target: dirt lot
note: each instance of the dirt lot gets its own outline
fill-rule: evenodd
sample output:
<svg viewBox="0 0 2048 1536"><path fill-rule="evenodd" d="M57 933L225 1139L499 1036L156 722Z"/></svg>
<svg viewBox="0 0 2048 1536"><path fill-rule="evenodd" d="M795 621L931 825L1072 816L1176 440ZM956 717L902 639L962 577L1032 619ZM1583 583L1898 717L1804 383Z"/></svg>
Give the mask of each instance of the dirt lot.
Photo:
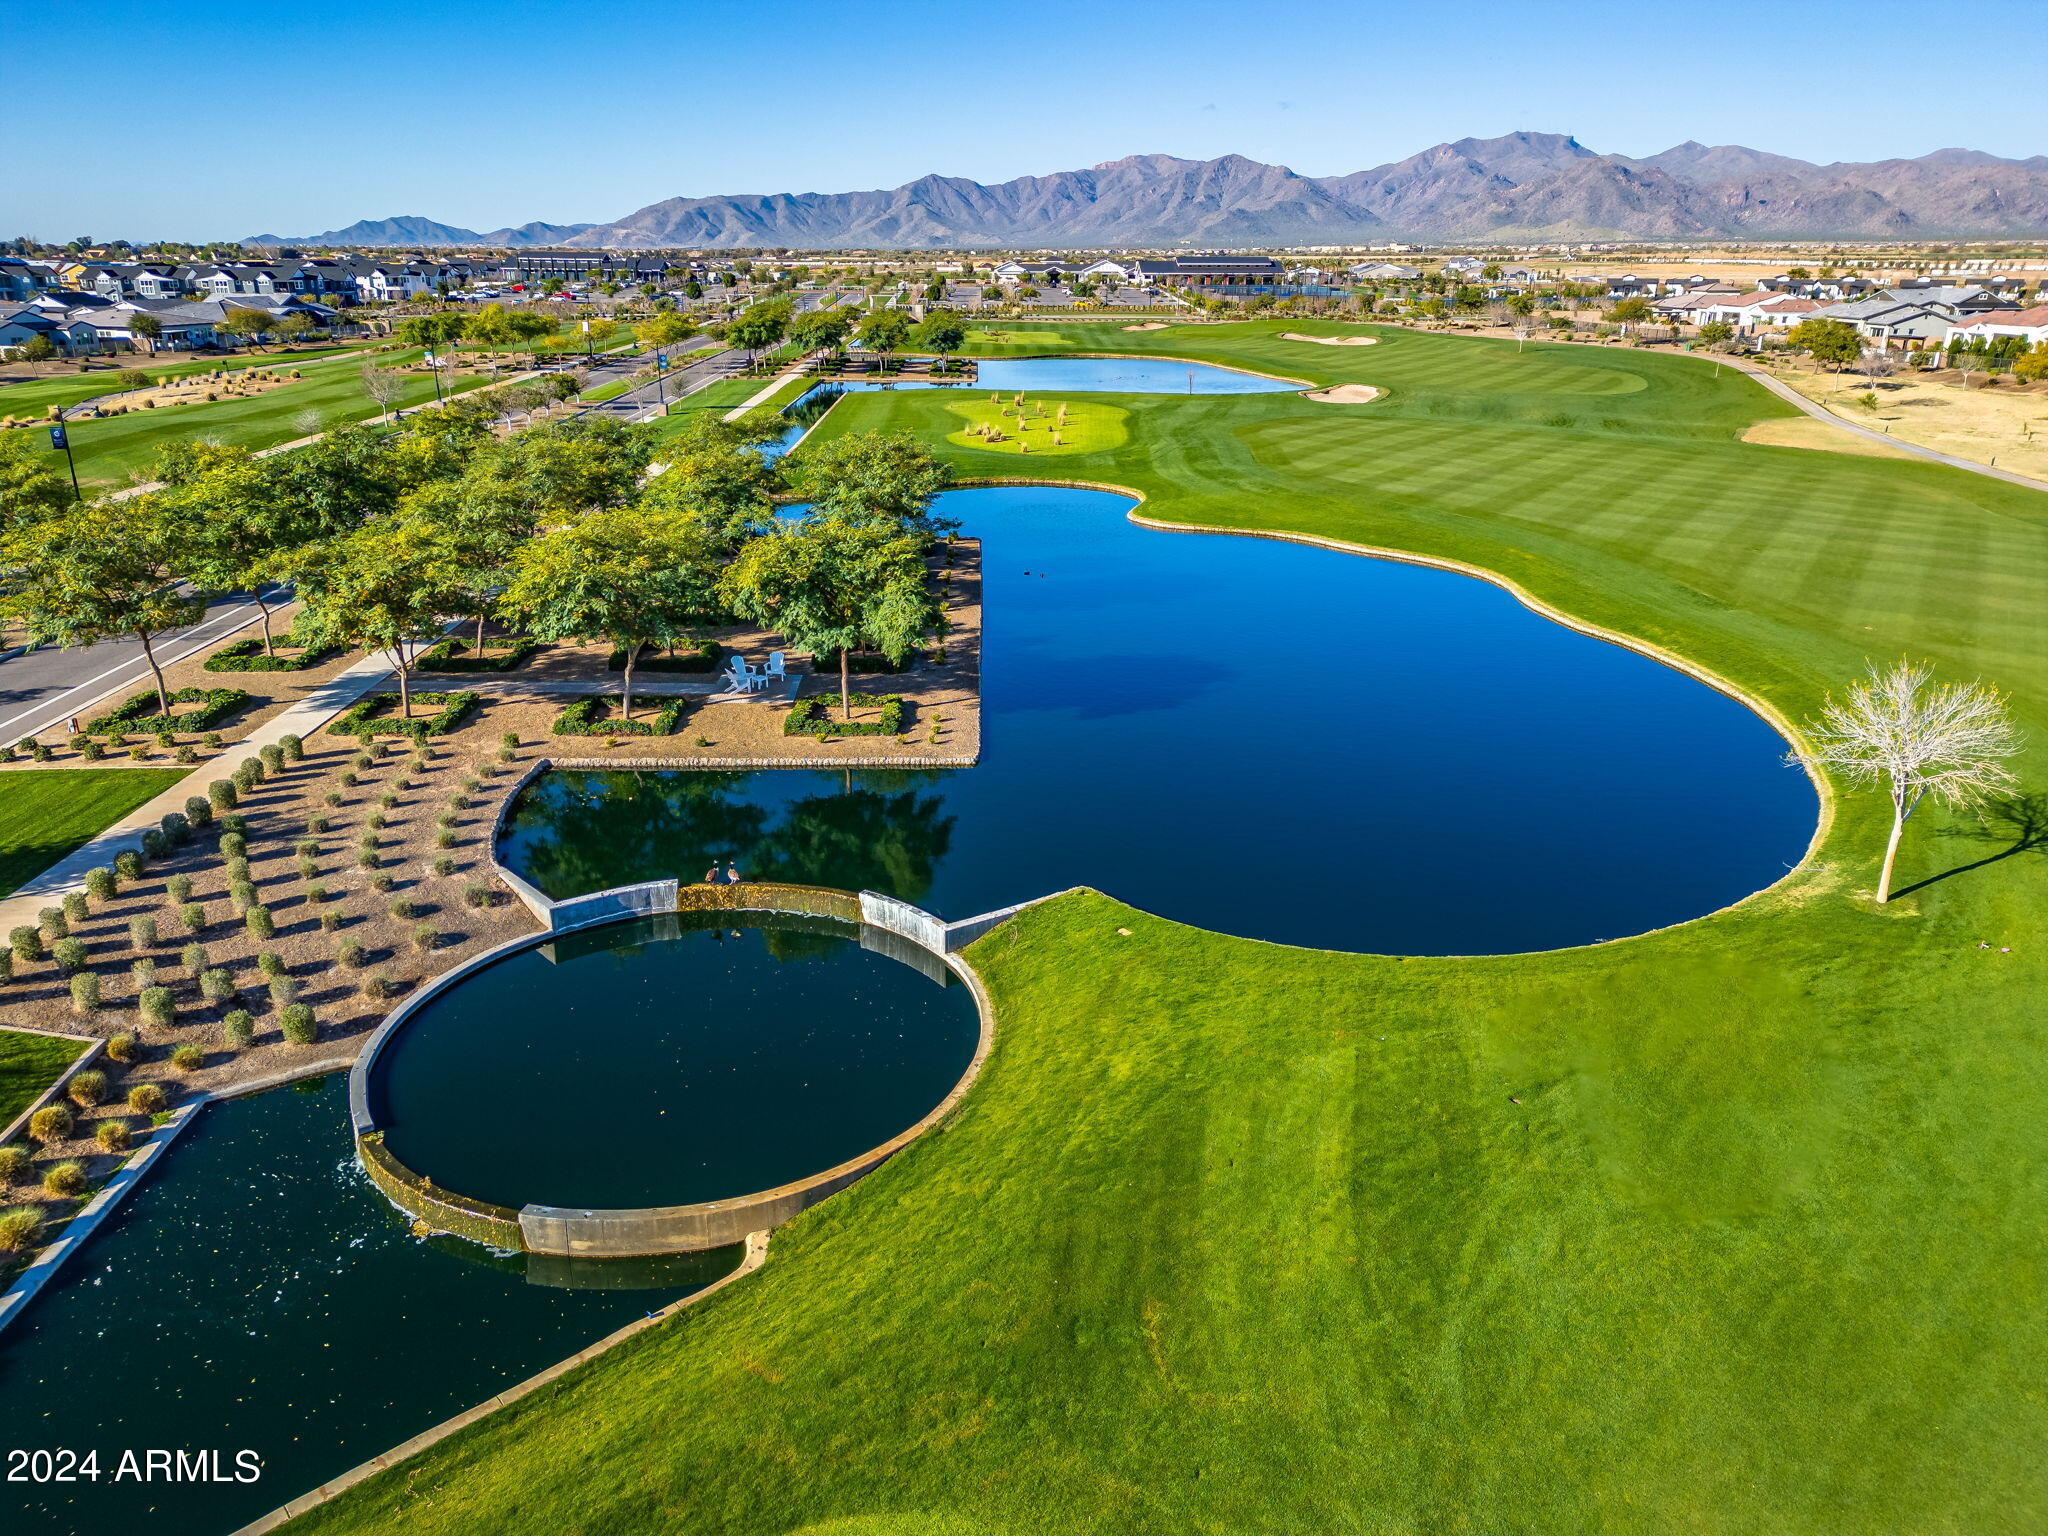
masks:
<svg viewBox="0 0 2048 1536"><path fill-rule="evenodd" d="M1960 375L1946 370L1931 376L1901 374L1876 384L1877 407L1870 410L1857 403L1858 397L1873 390L1872 381L1859 374L1818 372L1803 363L1766 359L1765 364L1776 378L1848 419L1870 425L1918 446L2048 479L2048 384L2017 387L2006 381L1989 387L1964 388Z"/></svg>

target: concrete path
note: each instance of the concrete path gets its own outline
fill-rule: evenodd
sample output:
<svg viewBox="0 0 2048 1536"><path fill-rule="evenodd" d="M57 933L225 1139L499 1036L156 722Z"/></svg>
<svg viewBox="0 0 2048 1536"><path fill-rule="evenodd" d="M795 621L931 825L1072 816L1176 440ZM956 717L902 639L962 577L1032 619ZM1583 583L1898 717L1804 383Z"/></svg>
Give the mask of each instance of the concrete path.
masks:
<svg viewBox="0 0 2048 1536"><path fill-rule="evenodd" d="M228 776L237 763L292 733L308 738L346 708L390 679L390 661L375 653L350 666L253 731L250 736L197 767L177 783L103 831L0 902L0 932L35 921L39 909L56 904L69 891L82 889L86 870L111 863L118 852L140 846L141 834L171 811L182 812L186 798L204 794L207 782Z"/></svg>
<svg viewBox="0 0 2048 1536"><path fill-rule="evenodd" d="M749 412L764 404L781 388L793 379L801 377L811 358L809 354L791 364L779 373L760 391L739 406L727 412L723 419L727 422L738 422Z"/></svg>
<svg viewBox="0 0 2048 1536"><path fill-rule="evenodd" d="M2035 477L1930 449L1841 416L1752 364L1736 358L1719 358L1720 363L1749 375L1773 393L1812 417L1881 445L1941 464L1998 479L2029 489L2048 491L2048 482Z"/></svg>

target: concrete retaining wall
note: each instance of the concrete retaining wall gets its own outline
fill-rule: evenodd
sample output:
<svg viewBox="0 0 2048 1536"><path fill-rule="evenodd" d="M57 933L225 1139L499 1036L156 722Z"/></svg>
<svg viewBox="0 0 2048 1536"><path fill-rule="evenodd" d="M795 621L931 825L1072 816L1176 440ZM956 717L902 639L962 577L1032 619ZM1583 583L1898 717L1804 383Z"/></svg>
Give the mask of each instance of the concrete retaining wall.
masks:
<svg viewBox="0 0 2048 1536"><path fill-rule="evenodd" d="M557 932L628 918L675 912L677 908L678 880L666 879L607 889L593 894L552 903L548 916L551 930Z"/></svg>
<svg viewBox="0 0 2048 1536"><path fill-rule="evenodd" d="M435 1188L432 1183L397 1161L383 1146L380 1132L357 1137L357 1157L373 1182L388 1199L435 1230L449 1232L492 1247L515 1250L521 1246L519 1212Z"/></svg>
<svg viewBox="0 0 2048 1536"><path fill-rule="evenodd" d="M902 900L864 889L859 896L860 917L863 922L903 936L927 950L940 954L946 953L946 925L935 916Z"/></svg>

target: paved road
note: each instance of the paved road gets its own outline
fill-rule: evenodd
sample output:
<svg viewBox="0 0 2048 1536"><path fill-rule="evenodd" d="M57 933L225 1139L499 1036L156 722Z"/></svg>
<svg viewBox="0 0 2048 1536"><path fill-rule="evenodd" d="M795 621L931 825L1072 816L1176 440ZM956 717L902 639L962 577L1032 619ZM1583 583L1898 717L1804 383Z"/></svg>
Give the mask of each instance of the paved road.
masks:
<svg viewBox="0 0 2048 1536"><path fill-rule="evenodd" d="M747 360L742 352L705 343L716 350L694 352L688 362L671 349L671 369L663 380L638 386L613 399L585 407L586 413L609 415L627 422L645 421L660 415L664 401L671 402L693 389L739 371ZM642 356L631 359L627 365L611 372L610 377L621 377L649 364L651 357ZM593 373L593 382L602 381Z"/></svg>
<svg viewBox="0 0 2048 1536"><path fill-rule="evenodd" d="M62 728L72 714L84 715L93 703L108 695L125 696L152 683L140 641L126 639L67 650L49 646L0 661L0 741L9 744L53 726ZM156 638L153 642L160 664L166 665L213 644L260 620L259 609L243 595L231 595L212 602L200 623Z"/></svg>

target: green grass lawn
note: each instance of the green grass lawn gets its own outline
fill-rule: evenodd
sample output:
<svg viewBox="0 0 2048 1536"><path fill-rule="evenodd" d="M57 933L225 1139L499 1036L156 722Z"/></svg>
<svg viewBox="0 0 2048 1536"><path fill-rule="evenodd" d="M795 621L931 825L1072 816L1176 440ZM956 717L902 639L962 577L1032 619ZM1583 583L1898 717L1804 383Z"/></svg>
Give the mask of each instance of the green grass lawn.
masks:
<svg viewBox="0 0 2048 1536"><path fill-rule="evenodd" d="M84 1047L72 1041L0 1028L0 1126L4 1126L36 1099L74 1061Z"/></svg>
<svg viewBox="0 0 2048 1536"><path fill-rule="evenodd" d="M349 345L236 354L231 356L159 361L144 355L115 360L119 366L40 378L28 377L17 383L0 386L0 416L44 417L50 406L67 406L118 390L114 373L129 368L155 379L221 370L236 371L252 367L289 369L355 349Z"/></svg>
<svg viewBox="0 0 2048 1536"><path fill-rule="evenodd" d="M185 776L189 770L181 769L20 769L0 775L0 897L4 897L104 829Z"/></svg>
<svg viewBox="0 0 2048 1536"><path fill-rule="evenodd" d="M303 365L303 379L256 396L73 423L70 436L82 482L104 485L124 482L148 468L158 446L181 438L204 437L230 445L262 449L306 435L301 420L309 413L319 418L321 428L378 417L380 409L362 392L360 372L364 358L349 357ZM402 409L435 399L435 386L430 374L408 375L396 408ZM421 354L417 349L376 354L369 360L386 369L416 362ZM461 375L443 389L459 393L493 383L489 375ZM520 365L511 365L504 376L510 377Z"/></svg>
<svg viewBox="0 0 2048 1536"><path fill-rule="evenodd" d="M1127 410L1076 395L1048 402L1031 398L1020 416L1001 403L979 398L968 400L953 396L945 409L960 421L959 429L946 434L945 440L956 447L982 454L1067 456L1099 452L1121 446L1127 439ZM969 434L986 426L1002 435L995 440ZM1006 467L1005 473L1021 472Z"/></svg>
<svg viewBox="0 0 2048 1536"><path fill-rule="evenodd" d="M1328 954L1207 934L1083 893L1035 907L973 948L999 1019L990 1066L953 1123L776 1234L765 1270L304 1519L309 1531L807 1532L814 1536L1303 1532L1749 1535L2024 1530L2039 1524L2048 1334L2040 1214L2048 1205L2047 844L1951 816L1915 822L1891 906L1867 899L1885 824L1874 796L1841 799L1815 855L1772 890L1699 922L1592 948L1464 960ZM1296 321L1121 335L1115 345L1385 388L1372 406L1321 405L1293 396L1085 396L1125 414L1126 440L1062 458L1058 476L1135 487L1164 519L1319 534L1483 564L1570 613L1681 651L1798 719L1869 660L1912 654L2004 687L2035 742L2048 730L2048 497L1934 465L1741 444L1744 424L1788 409L1745 378L1678 357L1398 332L1356 350L1279 342ZM850 396L819 429L911 428L972 474L989 455L947 442L958 421L942 391ZM2038 749L2019 765L2031 790L2046 788ZM1094 330L1035 347L1102 348Z"/></svg>

